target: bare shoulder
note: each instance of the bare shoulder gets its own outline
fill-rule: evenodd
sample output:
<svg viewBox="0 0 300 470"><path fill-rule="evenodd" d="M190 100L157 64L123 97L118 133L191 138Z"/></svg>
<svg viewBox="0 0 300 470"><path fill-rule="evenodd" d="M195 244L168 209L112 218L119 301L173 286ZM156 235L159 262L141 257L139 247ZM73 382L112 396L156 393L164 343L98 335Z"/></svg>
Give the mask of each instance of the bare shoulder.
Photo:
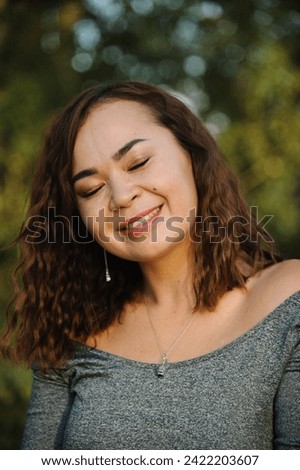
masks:
<svg viewBox="0 0 300 470"><path fill-rule="evenodd" d="M270 288L274 289L278 289L280 296L280 293L287 296L291 295L300 289L300 260L296 259L286 260L276 264L266 270L265 282Z"/></svg>
<svg viewBox="0 0 300 470"><path fill-rule="evenodd" d="M249 292L251 300L255 306L259 306L262 316L270 312L291 296L300 290L300 260L293 259L291 260L286 260L275 264L263 270L250 279L249 286Z"/></svg>

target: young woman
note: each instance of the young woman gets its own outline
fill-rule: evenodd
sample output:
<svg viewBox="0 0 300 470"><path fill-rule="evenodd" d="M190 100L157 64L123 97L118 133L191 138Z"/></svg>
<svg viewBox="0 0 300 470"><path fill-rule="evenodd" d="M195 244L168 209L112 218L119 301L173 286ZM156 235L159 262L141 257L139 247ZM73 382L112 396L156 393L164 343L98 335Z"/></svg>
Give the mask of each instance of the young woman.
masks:
<svg viewBox="0 0 300 470"><path fill-rule="evenodd" d="M181 101L159 88L138 82L126 82L85 91L60 113L47 134L34 179L29 213L20 235L23 251L22 271L23 287L17 294L3 342L14 342L14 357L33 365L33 384L23 442L24 449L300 449L300 264L298 260L279 261L273 253L271 236L256 222L239 191L236 179L213 140L199 120Z"/></svg>

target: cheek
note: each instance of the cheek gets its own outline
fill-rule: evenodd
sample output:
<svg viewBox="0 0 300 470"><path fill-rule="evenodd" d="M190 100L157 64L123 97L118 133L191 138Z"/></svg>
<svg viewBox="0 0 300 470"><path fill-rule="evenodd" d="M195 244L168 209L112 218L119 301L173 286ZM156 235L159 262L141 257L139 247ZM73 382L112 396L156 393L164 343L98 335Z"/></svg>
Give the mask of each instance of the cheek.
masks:
<svg viewBox="0 0 300 470"><path fill-rule="evenodd" d="M198 198L197 189L192 170L190 166L184 165L178 173L172 178L172 182L173 194L178 194L183 204L188 206L191 208L195 208L198 204Z"/></svg>
<svg viewBox="0 0 300 470"><path fill-rule="evenodd" d="M90 212L87 208L80 204L78 204L78 210L82 221L85 226L89 229L91 228L89 226L91 225L92 217Z"/></svg>
<svg viewBox="0 0 300 470"><path fill-rule="evenodd" d="M82 222L85 226L88 231L93 237L97 238L98 235L100 231L100 226L99 222L101 219L101 212L92 209L92 208L93 207L85 205L83 208L83 205L78 205L79 214L80 214Z"/></svg>
<svg viewBox="0 0 300 470"><path fill-rule="evenodd" d="M197 209L198 205L198 194L196 184L194 180L194 178L191 183L190 190L190 196L192 207Z"/></svg>
<svg viewBox="0 0 300 470"><path fill-rule="evenodd" d="M94 225L97 220L103 215L104 211L104 210L100 208L102 207L97 199L95 197L89 200L80 200L78 204L78 210L85 225L90 227Z"/></svg>
<svg viewBox="0 0 300 470"><path fill-rule="evenodd" d="M183 173L182 178L184 186L183 191L186 191L186 197L193 205L194 208L196 204L197 206L198 204L198 197L196 184L191 166L190 165L187 169L186 167L185 173Z"/></svg>
<svg viewBox="0 0 300 470"><path fill-rule="evenodd" d="M80 210L80 215L82 224L84 225L86 229L90 234L94 239L95 233L94 218L90 215L88 215L85 213L81 211Z"/></svg>

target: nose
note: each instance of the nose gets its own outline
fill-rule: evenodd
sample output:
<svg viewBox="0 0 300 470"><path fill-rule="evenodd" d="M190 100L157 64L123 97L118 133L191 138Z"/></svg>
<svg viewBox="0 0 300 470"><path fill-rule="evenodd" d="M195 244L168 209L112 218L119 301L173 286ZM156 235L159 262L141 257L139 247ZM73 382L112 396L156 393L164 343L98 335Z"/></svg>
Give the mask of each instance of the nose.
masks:
<svg viewBox="0 0 300 470"><path fill-rule="evenodd" d="M110 179L110 187L111 193L110 197L109 206L110 210L119 209L129 207L135 199L139 197L142 191L140 187L133 183L130 179L130 175L123 175L121 176L115 176Z"/></svg>

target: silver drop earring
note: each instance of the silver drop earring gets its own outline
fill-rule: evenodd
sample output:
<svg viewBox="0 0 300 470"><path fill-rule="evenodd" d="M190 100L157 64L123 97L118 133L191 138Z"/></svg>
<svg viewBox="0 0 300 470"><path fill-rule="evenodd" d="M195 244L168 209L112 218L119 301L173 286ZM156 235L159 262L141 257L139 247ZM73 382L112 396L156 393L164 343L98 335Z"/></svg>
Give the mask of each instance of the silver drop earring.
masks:
<svg viewBox="0 0 300 470"><path fill-rule="evenodd" d="M108 265L106 250L104 248L104 254L105 270L105 278L106 282L110 282L111 281L111 277L109 272Z"/></svg>

